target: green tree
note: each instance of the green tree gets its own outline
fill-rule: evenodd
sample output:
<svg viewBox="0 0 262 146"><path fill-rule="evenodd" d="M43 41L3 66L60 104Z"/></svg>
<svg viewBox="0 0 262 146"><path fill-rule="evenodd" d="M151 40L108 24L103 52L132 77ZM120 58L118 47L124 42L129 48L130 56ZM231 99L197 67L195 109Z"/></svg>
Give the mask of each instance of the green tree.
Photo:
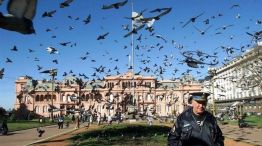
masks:
<svg viewBox="0 0 262 146"><path fill-rule="evenodd" d="M0 120L3 119L5 114L6 114L6 110L2 107L0 107Z"/></svg>

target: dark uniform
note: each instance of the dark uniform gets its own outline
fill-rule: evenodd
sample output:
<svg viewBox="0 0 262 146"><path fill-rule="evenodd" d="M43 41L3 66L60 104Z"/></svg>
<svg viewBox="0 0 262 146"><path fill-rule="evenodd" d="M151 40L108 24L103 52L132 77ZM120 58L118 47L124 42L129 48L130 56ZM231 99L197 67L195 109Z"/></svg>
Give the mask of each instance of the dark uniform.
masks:
<svg viewBox="0 0 262 146"><path fill-rule="evenodd" d="M174 127L171 131L168 136L168 146L224 146L224 138L220 129L217 124L217 122L215 118L214 118L212 114L206 111L200 116L195 115L193 112L193 108L191 107L186 110L178 116L176 123Z"/></svg>

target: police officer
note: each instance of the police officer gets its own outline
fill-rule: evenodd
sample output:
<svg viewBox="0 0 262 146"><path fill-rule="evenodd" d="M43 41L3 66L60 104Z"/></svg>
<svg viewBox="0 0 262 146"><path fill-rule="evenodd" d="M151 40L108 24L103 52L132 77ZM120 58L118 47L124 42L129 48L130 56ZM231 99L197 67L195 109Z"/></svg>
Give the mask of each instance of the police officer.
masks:
<svg viewBox="0 0 262 146"><path fill-rule="evenodd" d="M199 92L194 92L196 93L191 93L191 106L178 116L177 120L174 126L168 136L168 146L224 146L224 138L215 118L212 114L205 110L205 109L207 102L207 98L209 95L209 93Z"/></svg>

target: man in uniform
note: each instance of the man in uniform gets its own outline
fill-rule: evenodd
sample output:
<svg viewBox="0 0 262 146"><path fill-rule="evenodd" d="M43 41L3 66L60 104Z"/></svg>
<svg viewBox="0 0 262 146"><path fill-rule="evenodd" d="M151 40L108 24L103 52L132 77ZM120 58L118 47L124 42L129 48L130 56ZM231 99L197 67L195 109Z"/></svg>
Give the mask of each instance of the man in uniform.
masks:
<svg viewBox="0 0 262 146"><path fill-rule="evenodd" d="M184 111L184 112L179 115L175 124L168 136L168 146L224 146L224 138L215 118L212 114L205 110L205 109L207 102L207 98L209 95L209 93L199 92L194 92L196 93L191 93L192 103L191 102L192 107L190 107Z"/></svg>

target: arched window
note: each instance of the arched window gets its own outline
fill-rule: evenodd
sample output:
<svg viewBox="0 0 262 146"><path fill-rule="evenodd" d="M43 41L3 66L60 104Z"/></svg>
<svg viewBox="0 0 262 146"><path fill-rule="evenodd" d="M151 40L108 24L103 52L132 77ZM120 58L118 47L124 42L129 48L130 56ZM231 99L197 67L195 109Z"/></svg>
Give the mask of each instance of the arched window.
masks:
<svg viewBox="0 0 262 146"><path fill-rule="evenodd" d="M41 95L40 97L40 101L43 102L44 100L44 95Z"/></svg>
<svg viewBox="0 0 262 146"><path fill-rule="evenodd" d="M41 100L40 99L39 95L36 95L35 101L37 102Z"/></svg>
<svg viewBox="0 0 262 146"><path fill-rule="evenodd" d="M56 101L56 95L53 95L53 101Z"/></svg>
<svg viewBox="0 0 262 146"><path fill-rule="evenodd" d="M49 95L45 95L44 97L44 101L49 101Z"/></svg>

